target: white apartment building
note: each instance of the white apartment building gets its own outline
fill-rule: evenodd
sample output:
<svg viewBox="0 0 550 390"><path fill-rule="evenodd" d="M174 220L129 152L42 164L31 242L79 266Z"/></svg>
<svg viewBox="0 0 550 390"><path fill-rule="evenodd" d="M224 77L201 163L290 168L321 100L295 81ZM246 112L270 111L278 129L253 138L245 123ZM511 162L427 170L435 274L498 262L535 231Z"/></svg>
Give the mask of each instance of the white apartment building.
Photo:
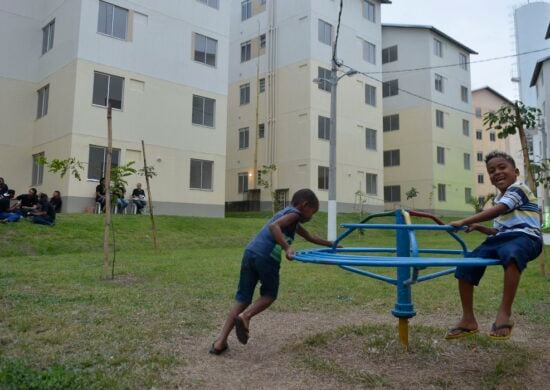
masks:
<svg viewBox="0 0 550 390"><path fill-rule="evenodd" d="M330 77L332 43L336 36L339 2L330 0L305 0L285 1L263 0L234 0L231 4L231 32L230 36L226 198L229 205L248 200L261 200L262 209L269 208L272 200L270 190L258 184L257 172L262 166L274 164L276 169L268 179L278 202L285 204L296 190L306 187L313 189L321 200L321 209L326 209L328 190L330 115L330 84L324 80ZM365 209L373 211L383 209L382 127L382 92L381 83L361 75L342 78L338 84L337 123L337 191L338 211L352 211L358 204L358 190L366 200ZM353 0L344 2L338 46L338 58L348 66L364 72L379 72L381 68L381 49L382 45L380 20L381 4L390 1L366 0ZM341 75L350 68L342 67Z"/></svg>
<svg viewBox="0 0 550 390"><path fill-rule="evenodd" d="M103 175L107 142L106 106L109 101L113 108L113 160L115 165L135 161L138 168L142 166L141 139L147 146L148 162L158 174L152 181L151 190L157 214L224 216L229 29L230 2L221 0L165 0L154 2L142 0L40 0L5 0L0 3L0 19L4 33L0 37L3 55L0 65L0 174L17 193L25 192L30 185L47 194L59 189L63 195L65 212L81 212L94 203L95 186ZM47 172L36 161L42 155L49 159L75 157L84 164L83 180L79 182L69 176L62 179ZM128 193L144 177L129 177Z"/></svg>
<svg viewBox="0 0 550 390"><path fill-rule="evenodd" d="M506 105L512 105L513 103L503 95L489 86L486 86L472 91L472 102L474 109L474 117L472 121L473 141L473 162L476 187L473 196L480 197L485 197L490 194L496 194L496 189L491 183L486 170L486 165L484 161L485 156L489 153L496 150L502 151L513 157L520 172L520 176L524 179L523 157L519 134L511 135L505 138L498 138L496 130L488 130L483 123L483 117L488 112L494 112Z"/></svg>
<svg viewBox="0 0 550 390"><path fill-rule="evenodd" d="M478 54L473 50L432 26L391 24L383 24L382 29L383 89L384 179L384 197L387 208L402 206L433 211L439 213L471 212L471 206L466 202L474 192L472 144L472 110L469 63L471 54ZM419 193L416 197L406 198L413 188ZM412 72L405 69L417 69Z"/></svg>

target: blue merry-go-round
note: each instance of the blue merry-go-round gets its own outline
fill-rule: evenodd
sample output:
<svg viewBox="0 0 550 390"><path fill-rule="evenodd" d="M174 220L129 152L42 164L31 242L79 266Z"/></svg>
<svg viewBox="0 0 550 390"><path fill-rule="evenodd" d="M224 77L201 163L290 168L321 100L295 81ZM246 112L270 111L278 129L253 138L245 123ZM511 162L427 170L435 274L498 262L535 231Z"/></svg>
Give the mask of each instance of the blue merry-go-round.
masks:
<svg viewBox="0 0 550 390"><path fill-rule="evenodd" d="M448 225L432 214L412 210L398 209L394 211L370 215L359 223L341 225L345 230L335 241L333 247L309 249L296 252L294 259L305 263L335 265L345 270L395 285L397 289L396 303L391 313L399 319L399 336L404 348L408 350L409 338L408 320L416 314L412 301L411 288L413 284L425 281L455 272L456 265L479 266L499 265L501 261L493 259L466 257L469 253L465 243L456 233L457 228ZM396 230L396 248L368 247L348 247L342 246L342 241L356 230L364 230L375 229ZM459 245L461 249L437 249L419 248L415 232L420 230L425 231L446 231ZM379 274L360 267L396 267L396 277L394 278ZM369 222L373 219L388 216L395 216L395 224L377 224ZM426 218L433 220L434 224L415 224L411 223L411 217ZM446 269L420 276L420 272L428 267L445 267ZM438 255L454 255L458 257L434 257Z"/></svg>

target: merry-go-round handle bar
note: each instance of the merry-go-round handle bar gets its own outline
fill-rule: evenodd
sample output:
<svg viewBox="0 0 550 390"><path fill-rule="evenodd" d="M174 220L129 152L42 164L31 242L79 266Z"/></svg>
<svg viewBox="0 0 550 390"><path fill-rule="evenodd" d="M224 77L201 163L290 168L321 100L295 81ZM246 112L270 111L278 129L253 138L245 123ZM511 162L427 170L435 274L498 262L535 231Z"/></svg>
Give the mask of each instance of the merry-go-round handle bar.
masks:
<svg viewBox="0 0 550 390"><path fill-rule="evenodd" d="M460 230L464 230L466 227L457 228L453 226L449 225L420 224L353 224L348 223L340 225L344 228L367 229L373 229L396 230L433 230L450 231L452 232Z"/></svg>

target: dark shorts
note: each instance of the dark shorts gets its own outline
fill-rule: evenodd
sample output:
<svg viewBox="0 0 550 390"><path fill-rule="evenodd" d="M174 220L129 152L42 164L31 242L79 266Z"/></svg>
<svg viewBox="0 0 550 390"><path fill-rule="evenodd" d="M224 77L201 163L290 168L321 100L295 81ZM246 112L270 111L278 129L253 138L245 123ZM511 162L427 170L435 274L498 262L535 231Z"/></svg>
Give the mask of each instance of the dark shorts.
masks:
<svg viewBox="0 0 550 390"><path fill-rule="evenodd" d="M526 267L528 262L538 257L542 250L542 240L524 233L507 233L495 236L492 236L487 239L478 247L465 257L474 257L500 259L504 268L506 268L510 262L514 262L521 273ZM484 274L486 267L458 266L455 272L456 279L464 280L472 284L477 286Z"/></svg>
<svg viewBox="0 0 550 390"><path fill-rule="evenodd" d="M268 296L276 300L279 286L279 274L280 264L269 257L260 256L250 250L245 250L242 260L240 274L240 278L238 288L235 299L241 303L250 304L258 281L261 283L260 292L260 296Z"/></svg>

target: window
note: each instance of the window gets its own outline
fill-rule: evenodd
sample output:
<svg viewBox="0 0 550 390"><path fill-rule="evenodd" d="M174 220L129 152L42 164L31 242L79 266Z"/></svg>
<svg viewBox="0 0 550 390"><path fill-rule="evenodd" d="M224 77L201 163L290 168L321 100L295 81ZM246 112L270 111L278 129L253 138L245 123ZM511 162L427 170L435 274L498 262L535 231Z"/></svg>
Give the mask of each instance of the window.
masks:
<svg viewBox="0 0 550 390"><path fill-rule="evenodd" d="M367 0L364 0L363 5L363 16L370 21L374 23L376 22L375 7L374 3L371 2Z"/></svg>
<svg viewBox="0 0 550 390"><path fill-rule="evenodd" d="M363 59L367 62L371 64L376 64L376 46L370 42L366 41L363 40Z"/></svg>
<svg viewBox="0 0 550 390"><path fill-rule="evenodd" d="M216 101L213 99L196 95L193 95L192 119L192 123L195 124L202 125L210 127L214 127L215 109L215 105Z"/></svg>
<svg viewBox="0 0 550 390"><path fill-rule="evenodd" d="M366 139L366 149L371 150L376 150L377 148L377 131L372 129L367 128L365 129Z"/></svg>
<svg viewBox="0 0 550 390"><path fill-rule="evenodd" d="M443 43L439 40L434 38L433 44L434 50L434 54L439 57L443 57Z"/></svg>
<svg viewBox="0 0 550 390"><path fill-rule="evenodd" d="M117 109L122 109L124 82L124 78L99 72L94 72L93 99L92 104L107 107L109 102L112 108Z"/></svg>
<svg viewBox="0 0 550 390"><path fill-rule="evenodd" d="M465 69L463 70L468 70L468 62L467 55L463 54L464 53L459 53L459 64L460 68Z"/></svg>
<svg viewBox="0 0 550 390"><path fill-rule="evenodd" d="M462 101L467 103L469 99L468 98L468 88L464 86L461 86L461 99Z"/></svg>
<svg viewBox="0 0 550 390"><path fill-rule="evenodd" d="M482 109L478 107L476 108L475 109L475 115L477 118L481 118L482 116Z"/></svg>
<svg viewBox="0 0 550 390"><path fill-rule="evenodd" d="M444 115L443 111L437 110L436 111L436 126L440 128L444 128Z"/></svg>
<svg viewBox="0 0 550 390"><path fill-rule="evenodd" d="M38 119L46 115L47 115L48 110L49 96L49 85L47 85L37 91L38 98L37 109L37 114L36 118Z"/></svg>
<svg viewBox="0 0 550 390"><path fill-rule="evenodd" d="M37 186L42 184L43 182L43 176L44 166L45 165L41 164L41 161L44 157L44 152L40 152L42 153L34 154L32 157L32 164L33 162L32 169L32 178L31 185L33 186Z"/></svg>
<svg viewBox="0 0 550 390"><path fill-rule="evenodd" d="M320 67L318 67L318 88L322 90L330 92L331 90L331 85L329 81L330 79L331 81L331 71L327 69Z"/></svg>
<svg viewBox="0 0 550 390"><path fill-rule="evenodd" d="M251 0L245 0L241 2L241 21L244 21L252 17L252 7Z"/></svg>
<svg viewBox="0 0 550 390"><path fill-rule="evenodd" d="M391 115L385 116L383 118L383 131L385 132L399 130L399 125L400 127L399 120L399 114L395 114Z"/></svg>
<svg viewBox="0 0 550 390"><path fill-rule="evenodd" d="M266 34L261 34L260 37L260 48L265 48L266 46Z"/></svg>
<svg viewBox="0 0 550 390"><path fill-rule="evenodd" d="M261 93L265 92L265 78L261 78L259 81L259 93Z"/></svg>
<svg viewBox="0 0 550 390"><path fill-rule="evenodd" d="M464 169L466 170L470 170L471 168L471 157L469 153L464 153L463 157L464 161Z"/></svg>
<svg viewBox="0 0 550 390"><path fill-rule="evenodd" d="M438 201L442 202L446 201L446 185L444 184L438 184Z"/></svg>
<svg viewBox="0 0 550 390"><path fill-rule="evenodd" d="M318 40L321 42L330 46L332 42L332 25L320 19L318 21Z"/></svg>
<svg viewBox="0 0 550 390"><path fill-rule="evenodd" d="M468 120L463 119L462 121L462 125L463 135L468 136L469 136L470 132L470 124Z"/></svg>
<svg viewBox="0 0 550 390"><path fill-rule="evenodd" d="M245 105L250 103L250 84L248 83L240 86L240 105Z"/></svg>
<svg viewBox="0 0 550 390"><path fill-rule="evenodd" d="M99 180L105 176L106 169L105 171L107 156L107 149L106 147L90 145L89 148L88 171L88 179L95 180ZM111 162L111 166L115 167L119 166L120 156L120 149L113 148L112 151Z"/></svg>
<svg viewBox="0 0 550 390"><path fill-rule="evenodd" d="M210 7L217 9L219 8L219 0L197 0L200 2Z"/></svg>
<svg viewBox="0 0 550 390"><path fill-rule="evenodd" d="M437 146L437 163L443 165L445 164L445 149L442 147Z"/></svg>
<svg viewBox="0 0 550 390"><path fill-rule="evenodd" d="M195 159L191 159L190 168L190 189L213 190L213 161L201 160Z"/></svg>
<svg viewBox="0 0 550 390"><path fill-rule="evenodd" d="M248 42L241 43L241 63L248 61L251 59L251 41L246 41Z"/></svg>
<svg viewBox="0 0 550 390"><path fill-rule="evenodd" d="M258 137L260 138L264 138L265 136L265 124L261 123L258 126Z"/></svg>
<svg viewBox="0 0 550 390"><path fill-rule="evenodd" d="M329 168L327 167L322 166L318 166L318 189L328 190L329 186Z"/></svg>
<svg viewBox="0 0 550 390"><path fill-rule="evenodd" d="M389 97L393 96L398 95L399 88L398 85L398 79L394 79L396 80L392 80L385 82L383 82L383 97Z"/></svg>
<svg viewBox="0 0 550 390"><path fill-rule="evenodd" d="M244 127L246 128L240 128L239 131L239 148L240 150L249 148L249 127Z"/></svg>
<svg viewBox="0 0 550 390"><path fill-rule="evenodd" d="M478 162L483 162L483 153L481 152L477 152L476 157Z"/></svg>
<svg viewBox="0 0 550 390"><path fill-rule="evenodd" d="M398 60L398 47L399 46L396 45L389 47L382 50L382 64L393 62Z"/></svg>
<svg viewBox="0 0 550 390"><path fill-rule="evenodd" d="M114 5L100 0L99 3L98 28L98 33L100 33L125 40L127 38L128 10Z"/></svg>
<svg viewBox="0 0 550 390"><path fill-rule="evenodd" d="M444 88L443 83L444 83L443 78L444 77L438 74L435 74L435 90L440 92L442 93L444 92Z"/></svg>
<svg viewBox="0 0 550 390"><path fill-rule="evenodd" d="M391 186L384 186L384 201L387 202L400 202L401 200L400 187L399 185L395 185Z"/></svg>
<svg viewBox="0 0 550 390"><path fill-rule="evenodd" d="M387 150L389 151L384 151L383 158L383 163L384 167L399 166L400 164L400 150Z"/></svg>
<svg viewBox="0 0 550 390"><path fill-rule="evenodd" d="M329 140L330 138L330 118L321 116L318 116L318 138L320 139Z"/></svg>
<svg viewBox="0 0 550 390"><path fill-rule="evenodd" d="M249 176L247 172L242 172L238 173L238 193L243 193L248 192L248 180Z"/></svg>
<svg viewBox="0 0 550 390"><path fill-rule="evenodd" d="M477 180L478 184L483 184L484 182L484 175L482 174L478 174L477 176Z"/></svg>
<svg viewBox="0 0 550 390"><path fill-rule="evenodd" d="M376 87L372 86L368 84L365 84L365 103L372 106L376 107Z"/></svg>
<svg viewBox="0 0 550 390"><path fill-rule="evenodd" d="M213 39L197 33L194 33L194 37L195 41L194 43L195 47L194 56L194 60L201 63L212 66L216 66L217 44L217 40Z"/></svg>
<svg viewBox="0 0 550 390"><path fill-rule="evenodd" d="M43 35L42 44L42 54L44 54L53 48L54 37L55 27L55 19L49 23L49 24L42 28Z"/></svg>
<svg viewBox="0 0 550 390"><path fill-rule="evenodd" d="M482 140L482 130L478 130L480 129L476 130L476 139L478 140Z"/></svg>
<svg viewBox="0 0 550 390"><path fill-rule="evenodd" d="M472 189L467 187L465 189L465 203L468 203L472 198Z"/></svg>
<svg viewBox="0 0 550 390"><path fill-rule="evenodd" d="M496 133L492 132L490 132L489 135L490 136L490 140L491 142L495 142L496 140Z"/></svg>
<svg viewBox="0 0 550 390"><path fill-rule="evenodd" d="M366 175L366 194L373 195L377 195L377 175L368 173Z"/></svg>

